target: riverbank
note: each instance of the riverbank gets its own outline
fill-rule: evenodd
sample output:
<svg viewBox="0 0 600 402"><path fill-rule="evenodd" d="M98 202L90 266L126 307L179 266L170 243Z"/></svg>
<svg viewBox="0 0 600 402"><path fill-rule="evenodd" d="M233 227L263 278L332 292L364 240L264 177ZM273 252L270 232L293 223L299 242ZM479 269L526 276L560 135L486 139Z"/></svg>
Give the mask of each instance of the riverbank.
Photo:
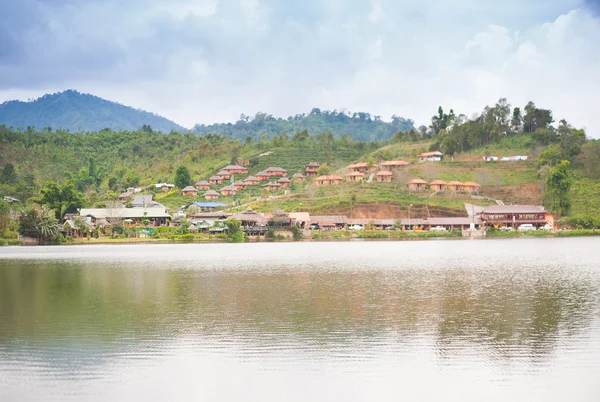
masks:
<svg viewBox="0 0 600 402"><path fill-rule="evenodd" d="M249 243L286 242L300 241L305 242L367 240L416 240L439 239L463 239L461 231L436 232L422 231L403 231L377 230L362 231L333 230L329 231L313 231L310 236L294 239L290 236L276 236L272 238L260 237L247 237L244 241ZM171 236L167 238L112 238L108 237L71 239L60 244L65 245L106 244L168 244L191 243L226 243L231 241L224 235L188 234L177 236ZM600 230L582 229L580 230L556 231L530 231L526 232L514 231L507 232L503 231L488 231L484 238L526 238L533 237L540 238L585 237L600 236ZM26 245L20 243L15 239L8 242L0 240L0 246L13 246Z"/></svg>

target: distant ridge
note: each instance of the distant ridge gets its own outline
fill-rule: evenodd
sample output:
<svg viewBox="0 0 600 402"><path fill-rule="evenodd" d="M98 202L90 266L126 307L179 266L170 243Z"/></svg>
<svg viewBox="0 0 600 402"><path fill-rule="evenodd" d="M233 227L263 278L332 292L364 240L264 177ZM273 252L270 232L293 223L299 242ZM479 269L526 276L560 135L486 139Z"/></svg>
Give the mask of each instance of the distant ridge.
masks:
<svg viewBox="0 0 600 402"><path fill-rule="evenodd" d="M54 129L66 129L72 132L85 131L99 131L105 128L109 128L116 131L121 130L134 131L148 124L153 130L167 133L173 130L187 133L188 130L170 120L155 114L103 99L93 95L80 93L74 90L66 90L66 91L53 94L47 94L31 102L11 101L0 104L0 123L10 127L25 129L30 126L40 129L44 127L50 127Z"/></svg>

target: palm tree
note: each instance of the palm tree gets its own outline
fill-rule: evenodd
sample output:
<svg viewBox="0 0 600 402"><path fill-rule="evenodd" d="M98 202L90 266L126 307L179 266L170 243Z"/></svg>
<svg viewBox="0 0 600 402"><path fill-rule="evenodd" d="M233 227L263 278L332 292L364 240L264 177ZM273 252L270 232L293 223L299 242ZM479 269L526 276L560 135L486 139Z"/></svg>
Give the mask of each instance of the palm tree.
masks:
<svg viewBox="0 0 600 402"><path fill-rule="evenodd" d="M37 225L40 235L40 243L43 244L49 239L58 234L60 227L54 213L46 208L43 208L38 214Z"/></svg>

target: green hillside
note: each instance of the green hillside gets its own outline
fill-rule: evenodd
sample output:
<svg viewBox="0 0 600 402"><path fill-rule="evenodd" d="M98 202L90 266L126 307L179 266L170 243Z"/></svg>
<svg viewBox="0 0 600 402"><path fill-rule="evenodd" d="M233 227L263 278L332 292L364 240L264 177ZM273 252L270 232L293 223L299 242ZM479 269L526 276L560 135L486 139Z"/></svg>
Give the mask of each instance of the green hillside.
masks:
<svg viewBox="0 0 600 402"><path fill-rule="evenodd" d="M59 93L49 94L29 102L11 101L0 104L0 124L25 130L29 127L41 128L64 129L72 132L87 131L97 131L107 128L114 130L136 130L145 126L157 131L166 133L172 130L184 132L186 129L163 117L144 111L102 99L93 95L83 94L73 90L69 90Z"/></svg>

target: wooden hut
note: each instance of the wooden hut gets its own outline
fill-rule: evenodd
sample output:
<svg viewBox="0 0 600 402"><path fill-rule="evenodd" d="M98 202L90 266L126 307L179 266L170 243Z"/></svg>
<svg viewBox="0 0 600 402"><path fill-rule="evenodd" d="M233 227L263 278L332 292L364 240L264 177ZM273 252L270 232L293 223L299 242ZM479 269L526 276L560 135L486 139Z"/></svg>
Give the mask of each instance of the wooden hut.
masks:
<svg viewBox="0 0 600 402"><path fill-rule="evenodd" d="M466 182L464 183L463 184L463 191L471 193L476 193L480 191L481 185L477 183L473 182Z"/></svg>
<svg viewBox="0 0 600 402"><path fill-rule="evenodd" d="M291 183L291 180L285 177L281 177L277 182L278 183L283 187L289 187Z"/></svg>
<svg viewBox="0 0 600 402"><path fill-rule="evenodd" d="M342 179L340 176L334 175L327 175L325 176L321 176L317 177L314 181L318 186L330 186L339 185L342 183Z"/></svg>
<svg viewBox="0 0 600 402"><path fill-rule="evenodd" d="M453 192L459 191L463 191L463 184L462 182L453 180L454 181L449 181L446 186L449 191L455 191Z"/></svg>
<svg viewBox="0 0 600 402"><path fill-rule="evenodd" d="M210 184L209 182L204 180L201 180L197 182L194 187L198 190L210 190Z"/></svg>
<svg viewBox="0 0 600 402"><path fill-rule="evenodd" d="M445 181L437 179L429 183L430 188L435 191L442 191L446 190L447 183Z"/></svg>
<svg viewBox="0 0 600 402"><path fill-rule="evenodd" d="M216 191L212 190L208 190L210 191L205 192L204 197L207 200L218 200L219 196L219 195Z"/></svg>
<svg viewBox="0 0 600 402"><path fill-rule="evenodd" d="M415 178L410 180L407 183L408 189L414 191L420 191L425 190L427 183L428 182L419 178Z"/></svg>
<svg viewBox="0 0 600 402"><path fill-rule="evenodd" d="M389 183L392 181L392 177L393 175L392 171L384 170L380 170L382 171L377 172L376 177L376 181L379 182L385 182Z"/></svg>
<svg viewBox="0 0 600 402"><path fill-rule="evenodd" d="M182 195L187 196L195 196L198 194L198 190L194 187L192 186L188 186L181 190Z"/></svg>
<svg viewBox="0 0 600 402"><path fill-rule="evenodd" d="M346 181L350 183L353 183L362 181L364 178L365 174L360 172L354 171L352 171L345 174Z"/></svg>

